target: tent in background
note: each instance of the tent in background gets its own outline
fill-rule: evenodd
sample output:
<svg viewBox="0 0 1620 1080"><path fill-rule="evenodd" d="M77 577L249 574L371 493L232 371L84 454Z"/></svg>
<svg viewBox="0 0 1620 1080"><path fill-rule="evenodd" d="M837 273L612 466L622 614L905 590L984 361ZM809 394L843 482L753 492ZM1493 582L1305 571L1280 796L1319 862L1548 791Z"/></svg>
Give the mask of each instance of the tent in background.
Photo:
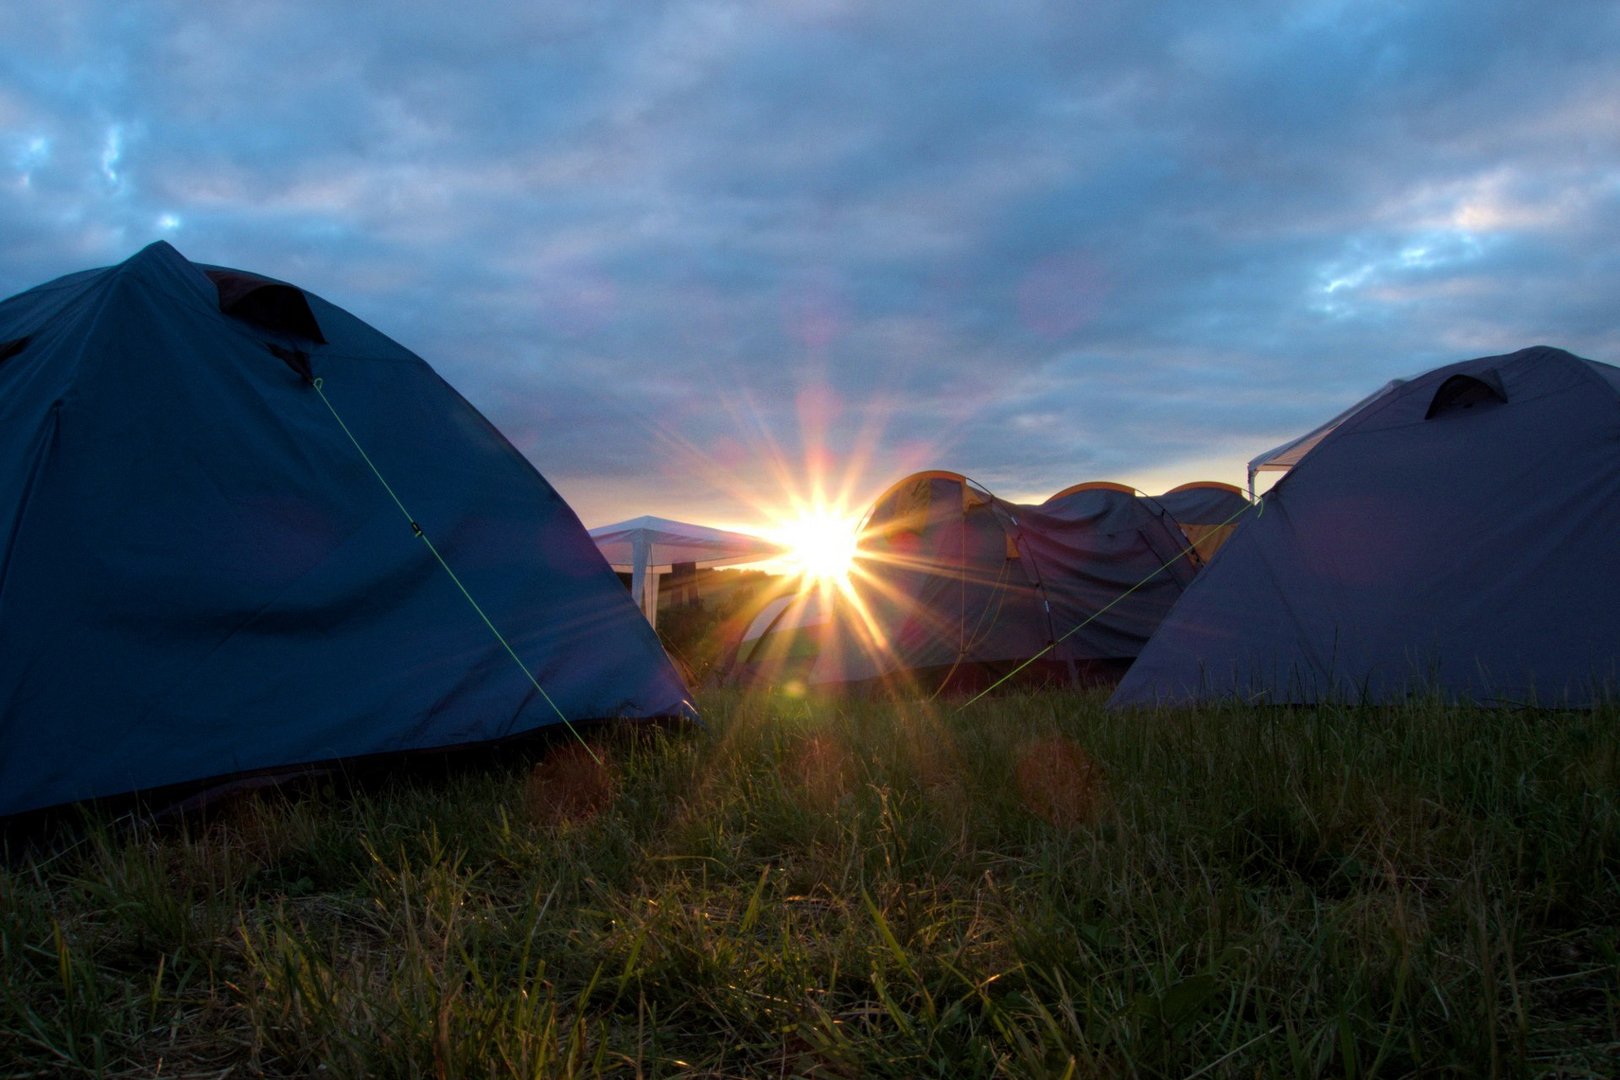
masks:
<svg viewBox="0 0 1620 1080"><path fill-rule="evenodd" d="M492 742L569 721L690 715L686 688L571 509L520 453L421 359L345 311L292 286L235 270L197 265L158 242L118 266L66 276L0 303L0 816L95 797L365 756Z"/></svg>
<svg viewBox="0 0 1620 1080"><path fill-rule="evenodd" d="M1037 506L1007 503L960 474L935 470L906 477L877 499L863 527L851 595L817 592L777 597L766 604L749 627L732 666L731 680L744 685L800 683L823 688L897 682L922 693L984 685L1018 668L1035 677L1067 681L1114 679L1131 662L1197 571L1203 559L1160 500L1110 482L1075 485ZM1197 492L1184 501L1213 527L1226 519L1209 516L1235 488L1217 493Z"/></svg>
<svg viewBox="0 0 1620 1080"><path fill-rule="evenodd" d="M1311 435L1315 439L1178 603L1117 689L1111 704L1127 706L1231 700L1291 703L1400 701L1411 694L1483 702L1589 705L1614 695L1620 669L1620 579L1613 548L1620 531L1620 369L1551 348L1537 347L1449 365L1390 385Z"/></svg>
<svg viewBox="0 0 1620 1080"><path fill-rule="evenodd" d="M1175 519L1187 541L1194 545L1202 563L1207 563L1231 535L1253 504L1235 485L1211 481L1198 481L1181 485L1162 495L1150 497Z"/></svg>
<svg viewBox="0 0 1620 1080"><path fill-rule="evenodd" d="M643 516L588 531L600 551L617 572L632 574L631 595L636 598L649 624L656 627L660 574L673 571L674 566L688 564L698 568L713 567L764 560L784 554L781 545L762 537L650 516Z"/></svg>

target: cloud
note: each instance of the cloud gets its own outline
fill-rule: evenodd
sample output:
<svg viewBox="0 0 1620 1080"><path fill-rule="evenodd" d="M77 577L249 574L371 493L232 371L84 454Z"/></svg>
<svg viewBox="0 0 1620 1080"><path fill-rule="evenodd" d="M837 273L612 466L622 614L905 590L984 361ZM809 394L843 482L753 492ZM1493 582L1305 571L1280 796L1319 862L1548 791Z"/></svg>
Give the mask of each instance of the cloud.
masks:
<svg viewBox="0 0 1620 1080"><path fill-rule="evenodd" d="M1602 2L1154 4L1017 0L998 5L711 0L575 5L231 4L200 19L184 6L63 3L0 15L13 63L0 103L0 293L121 257L162 236L193 257L290 279L346 307L427 357L596 519L650 512L743 521L779 477L760 463L828 447L864 468L868 495L919 464L958 468L999 490L1047 494L1071 482L1221 461L1307 428L1391 377L1450 360L1542 342L1617 361L1620 216L1620 11Z"/></svg>

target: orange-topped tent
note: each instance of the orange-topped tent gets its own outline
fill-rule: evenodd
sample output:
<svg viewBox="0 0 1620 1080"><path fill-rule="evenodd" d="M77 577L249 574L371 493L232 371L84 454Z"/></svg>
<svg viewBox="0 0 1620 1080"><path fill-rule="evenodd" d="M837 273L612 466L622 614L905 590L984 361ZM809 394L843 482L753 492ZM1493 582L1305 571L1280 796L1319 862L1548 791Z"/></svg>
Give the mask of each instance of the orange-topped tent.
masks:
<svg viewBox="0 0 1620 1080"><path fill-rule="evenodd" d="M735 681L827 687L889 683L926 693L986 685L1010 673L1061 681L1113 680L1130 663L1202 564L1201 540L1190 528L1218 528L1234 508L1215 518L1219 505L1205 486L1167 497L1146 497L1123 485L1103 481L1074 485L1038 505L1011 504L958 472L928 471L905 477L876 499L862 527L856 571L847 592L778 597L761 611L745 634L732 670ZM1192 522L1180 522L1161 499L1184 503ZM1221 493L1247 505L1238 489L1223 484ZM1212 550L1220 538L1211 534L1205 546Z"/></svg>

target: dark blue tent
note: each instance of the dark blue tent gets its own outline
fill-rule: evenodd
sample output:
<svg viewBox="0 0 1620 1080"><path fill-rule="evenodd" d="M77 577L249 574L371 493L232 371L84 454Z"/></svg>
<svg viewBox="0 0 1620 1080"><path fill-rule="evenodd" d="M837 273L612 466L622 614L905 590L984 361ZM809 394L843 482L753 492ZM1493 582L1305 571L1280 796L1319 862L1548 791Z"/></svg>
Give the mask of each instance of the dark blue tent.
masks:
<svg viewBox="0 0 1620 1080"><path fill-rule="evenodd" d="M1620 575L1614 554L1620 527L1620 370L1544 346L1450 365L1388 386L1333 422L1255 462L1256 470L1291 462L1291 471L1267 494L1171 611L1115 692L1114 706L1230 700L1291 703L1396 701L1413 694L1482 702L1588 705L1613 693L1620 655Z"/></svg>
<svg viewBox="0 0 1620 1080"><path fill-rule="evenodd" d="M341 759L489 742L569 721L687 715L686 690L639 612L567 504L517 451L421 359L345 311L291 286L237 271L195 265L161 242L117 266L68 276L0 302L0 815L136 790Z"/></svg>

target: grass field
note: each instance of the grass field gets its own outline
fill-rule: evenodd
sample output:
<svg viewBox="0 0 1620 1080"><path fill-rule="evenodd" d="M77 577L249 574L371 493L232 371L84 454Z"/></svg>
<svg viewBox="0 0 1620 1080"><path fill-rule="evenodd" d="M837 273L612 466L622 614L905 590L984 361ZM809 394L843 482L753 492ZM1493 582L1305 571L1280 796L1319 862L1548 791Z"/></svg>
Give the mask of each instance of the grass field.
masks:
<svg viewBox="0 0 1620 1080"><path fill-rule="evenodd" d="M598 738L601 765L567 741L542 758L444 778L240 798L203 823L157 828L88 820L78 842L47 854L12 851L0 873L0 1075L448 1077L521 1076L1615 1076L1620 1063L1620 713L1537 714L1450 709L1213 711L1118 717L1096 697L1052 692L936 708L706 696L707 732Z"/></svg>

